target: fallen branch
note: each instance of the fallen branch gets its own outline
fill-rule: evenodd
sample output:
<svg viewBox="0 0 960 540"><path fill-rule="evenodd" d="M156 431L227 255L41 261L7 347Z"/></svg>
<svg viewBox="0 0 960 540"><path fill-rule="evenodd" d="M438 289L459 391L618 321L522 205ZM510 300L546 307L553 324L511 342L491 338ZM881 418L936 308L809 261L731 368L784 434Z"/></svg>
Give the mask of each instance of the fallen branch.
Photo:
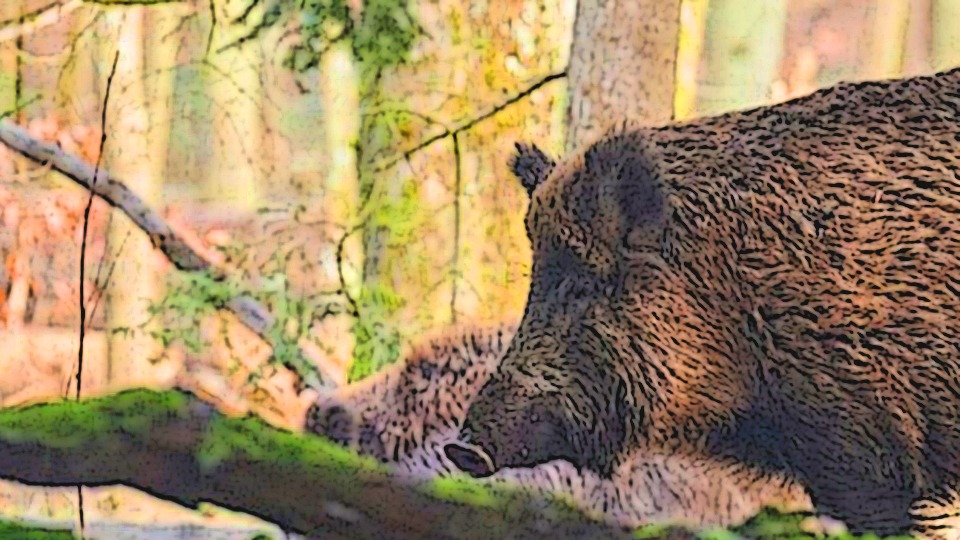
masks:
<svg viewBox="0 0 960 540"><path fill-rule="evenodd" d="M112 206L121 210L143 231L148 235L154 247L158 248L179 270L191 272L210 271L218 278L224 278L223 273L200 255L176 234L163 217L148 206L120 180L113 177L105 170L96 168L81 158L66 152L54 143L37 140L21 127L9 121L0 122L0 142L28 158L44 166L48 166L72 180ZM246 326L272 347L276 345L269 332L275 322L273 315L253 297L239 296L228 301L221 307L232 313ZM313 388L332 385L328 380L321 380L319 376L310 376L304 383Z"/></svg>
<svg viewBox="0 0 960 540"><path fill-rule="evenodd" d="M626 533L596 522L557 501L539 499L518 490L495 488L473 480L449 478L417 483L405 482L391 476L385 467L317 437L298 435L272 428L253 418L226 418L195 397L183 393L136 390L78 403L66 401L0 412L0 478L44 486L124 484L189 507L205 502L256 515L289 531L326 538L525 538L550 536L554 538L627 538Z"/></svg>
<svg viewBox="0 0 960 540"><path fill-rule="evenodd" d="M0 42L10 41L21 37L28 36L41 29L60 22L62 18L79 8L84 4L83 0L71 0L65 3L55 2L44 6L34 11L24 13L22 18L0 22Z"/></svg>

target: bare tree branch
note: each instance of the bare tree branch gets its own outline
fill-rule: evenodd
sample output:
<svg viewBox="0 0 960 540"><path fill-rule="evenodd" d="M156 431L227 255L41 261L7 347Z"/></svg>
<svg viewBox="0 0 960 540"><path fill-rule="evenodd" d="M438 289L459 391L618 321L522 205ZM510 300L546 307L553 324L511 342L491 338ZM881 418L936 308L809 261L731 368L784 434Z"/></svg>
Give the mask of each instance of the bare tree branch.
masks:
<svg viewBox="0 0 960 540"><path fill-rule="evenodd" d="M566 71L547 76L506 101L495 106L487 112L473 118L453 129L445 128L443 132L429 138L400 154L380 160L372 166L372 172L381 172L391 167L401 160L429 146L438 141L468 130L483 121L490 118L510 106L518 102L549 83L567 76Z"/></svg>
<svg viewBox="0 0 960 540"><path fill-rule="evenodd" d="M22 18L0 22L0 42L9 41L31 34L38 30L56 23L60 21L62 17L84 5L84 0L70 0L65 3L59 2L49 3L37 10L23 14Z"/></svg>
<svg viewBox="0 0 960 540"><path fill-rule="evenodd" d="M162 251L177 268L184 271L212 271L215 276L224 277L223 271L214 267L178 236L162 216L149 207L119 179L113 178L106 170L99 170L82 159L63 150L57 144L40 141L31 136L21 127L11 122L0 122L0 142L28 158L42 165L50 167L87 189L110 205L123 211L142 230L148 235L154 247ZM240 296L229 300L224 306L216 306L230 311L246 326L271 346L275 344L269 332L275 321L273 315L258 301L248 296ZM332 382L312 378L305 381L311 387L329 386Z"/></svg>

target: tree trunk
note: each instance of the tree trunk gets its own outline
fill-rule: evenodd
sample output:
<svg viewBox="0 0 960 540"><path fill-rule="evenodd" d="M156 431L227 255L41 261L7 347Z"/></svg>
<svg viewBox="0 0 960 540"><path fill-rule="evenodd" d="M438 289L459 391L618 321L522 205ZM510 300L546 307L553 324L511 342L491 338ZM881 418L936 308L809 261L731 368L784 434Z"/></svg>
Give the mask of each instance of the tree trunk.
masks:
<svg viewBox="0 0 960 540"><path fill-rule="evenodd" d="M911 11L910 4L917 0L887 0L877 3L874 13L873 46L873 57L868 59L868 64L863 75L870 79L877 79L895 77L899 75L904 66L905 45Z"/></svg>
<svg viewBox="0 0 960 540"><path fill-rule="evenodd" d="M930 73L933 63L933 18L934 0L912 0L909 4L908 18L905 38L902 67L897 76L904 77L916 76Z"/></svg>
<svg viewBox="0 0 960 540"><path fill-rule="evenodd" d="M955 0L934 0L933 11L933 43L932 52L934 69L938 71L945 70L953 67L960 66L960 3Z"/></svg>
<svg viewBox="0 0 960 540"><path fill-rule="evenodd" d="M263 105L263 90L260 76L263 62L262 50L257 43L251 43L246 46L238 46L210 55L210 64L206 71L209 95L212 102L213 122L213 154L204 188L204 194L212 204L219 203L230 209L254 210L261 202L264 192L264 165L261 154L264 125L261 109ZM223 12L218 15L218 20L229 20L239 14Z"/></svg>
<svg viewBox="0 0 960 540"><path fill-rule="evenodd" d="M681 6L680 25L677 52L676 85L674 104L674 119L683 120L693 117L696 111L698 77L705 35L706 16L709 5L709 0L684 0Z"/></svg>
<svg viewBox="0 0 960 540"><path fill-rule="evenodd" d="M17 66L19 53L16 40L0 41L0 113L11 111L15 108L18 72ZM6 0L0 3L0 24L7 22L14 23L20 17L21 5L20 0Z"/></svg>
<svg viewBox="0 0 960 540"><path fill-rule="evenodd" d="M331 45L330 49L322 56L320 67L321 97L325 114L324 123L328 170L322 197L322 211L327 222L340 224L343 229L331 231L330 238L345 234L354 226L360 203L357 152L360 119L359 92L355 61L349 42L343 41ZM341 285L352 298L358 297L364 249L359 235L354 234L345 239L343 250L339 250L338 242L332 242L324 253L323 268L332 268L337 273L328 277ZM353 356L354 338L352 331L353 319L347 315L323 320L323 333L328 342L332 365L343 366L343 372L335 379L339 385L346 382L346 368Z"/></svg>
<svg viewBox="0 0 960 540"><path fill-rule="evenodd" d="M148 50L155 48L146 43L146 9L141 6L122 10L113 10L107 13L110 27L117 30L118 41L105 43L104 61L110 66L116 50L120 52L110 100L107 106L106 141L102 166L124 179L128 187L150 207L155 207L161 199L161 181L166 158L164 128L170 118L150 114L153 100L147 95ZM113 278L107 286L108 376L110 388L163 384L156 363L162 352L159 342L150 335L151 328L149 306L160 299L162 279L158 271L157 255L150 242L124 214L115 211L110 222L107 244L110 263L115 264Z"/></svg>
<svg viewBox="0 0 960 540"><path fill-rule="evenodd" d="M787 4L786 0L771 0L749 4L749 8L741 0L711 0L707 16L703 63L701 73L697 116L716 114L765 104L771 101L773 83L776 79L780 63L786 19Z"/></svg>
<svg viewBox="0 0 960 540"><path fill-rule="evenodd" d="M580 0L577 9L570 63L568 70L570 98L568 118L567 149L571 150L600 136L610 128L628 120L651 124L667 123L673 116L674 86L681 0Z"/></svg>

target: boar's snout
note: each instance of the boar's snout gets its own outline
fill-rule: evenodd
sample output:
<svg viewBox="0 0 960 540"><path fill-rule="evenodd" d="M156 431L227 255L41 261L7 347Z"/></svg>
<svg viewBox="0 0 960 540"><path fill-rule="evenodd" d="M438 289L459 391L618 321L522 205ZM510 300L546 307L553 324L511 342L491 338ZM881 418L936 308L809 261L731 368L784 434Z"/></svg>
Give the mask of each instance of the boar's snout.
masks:
<svg viewBox="0 0 960 540"><path fill-rule="evenodd" d="M495 472L495 467L491 458L480 446L470 444L457 442L448 444L444 447L444 451L447 457L461 470L477 478L489 476Z"/></svg>

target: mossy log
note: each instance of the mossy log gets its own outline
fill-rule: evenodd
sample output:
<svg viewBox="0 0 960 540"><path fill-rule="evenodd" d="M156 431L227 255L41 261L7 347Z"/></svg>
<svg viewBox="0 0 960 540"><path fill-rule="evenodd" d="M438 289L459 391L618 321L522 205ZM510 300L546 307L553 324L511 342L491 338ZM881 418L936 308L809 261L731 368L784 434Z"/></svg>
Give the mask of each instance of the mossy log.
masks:
<svg viewBox="0 0 960 540"><path fill-rule="evenodd" d="M522 491L491 487L465 478L442 478L424 482L401 481L380 463L361 457L316 436L295 434L270 427L256 418L227 418L193 396L184 393L134 390L77 403L65 401L0 411L0 477L27 484L51 486L124 484L192 508L203 502L256 515L290 531L322 538L522 538L550 536L556 538L616 538L631 535L591 520L558 500L538 499Z"/></svg>

